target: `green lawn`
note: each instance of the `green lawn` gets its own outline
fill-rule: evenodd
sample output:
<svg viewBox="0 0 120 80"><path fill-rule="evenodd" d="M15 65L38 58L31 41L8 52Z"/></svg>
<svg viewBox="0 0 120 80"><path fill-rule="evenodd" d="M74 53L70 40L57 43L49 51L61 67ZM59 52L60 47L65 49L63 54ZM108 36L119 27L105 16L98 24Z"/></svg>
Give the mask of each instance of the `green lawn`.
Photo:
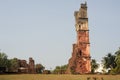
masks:
<svg viewBox="0 0 120 80"><path fill-rule="evenodd" d="M0 80L87 80L88 77L92 78L88 80L94 80L93 77L97 77L98 79L96 80L101 80L102 77L103 79L104 80L120 80L120 75L47 75L33 74L18 74L20 75L16 74L17 75L0 75Z"/></svg>

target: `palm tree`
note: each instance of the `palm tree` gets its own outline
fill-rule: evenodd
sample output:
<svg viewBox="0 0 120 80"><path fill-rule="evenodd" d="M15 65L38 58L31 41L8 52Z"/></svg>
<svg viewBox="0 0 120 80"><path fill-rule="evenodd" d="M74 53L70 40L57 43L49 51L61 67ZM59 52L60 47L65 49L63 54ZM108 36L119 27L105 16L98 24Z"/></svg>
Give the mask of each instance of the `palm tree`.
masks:
<svg viewBox="0 0 120 80"><path fill-rule="evenodd" d="M91 65L91 73L95 73L95 70L98 69L99 65L94 58L93 60L92 58Z"/></svg>
<svg viewBox="0 0 120 80"><path fill-rule="evenodd" d="M104 57L103 58L102 62L105 69L111 69L116 67L115 59L115 55L113 55L110 53L109 53Z"/></svg>

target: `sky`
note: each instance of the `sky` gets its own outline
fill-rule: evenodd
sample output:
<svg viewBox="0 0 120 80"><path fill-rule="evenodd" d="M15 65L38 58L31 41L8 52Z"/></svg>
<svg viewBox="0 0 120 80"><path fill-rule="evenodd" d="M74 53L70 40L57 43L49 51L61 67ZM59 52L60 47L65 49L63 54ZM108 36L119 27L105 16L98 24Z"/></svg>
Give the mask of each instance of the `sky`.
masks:
<svg viewBox="0 0 120 80"><path fill-rule="evenodd" d="M87 1L88 11L89 24L90 36L90 52L92 59L96 59L97 61L101 61L104 56L109 53L113 53L120 48L120 35L119 37L120 32L120 0L4 0L0 0L0 51L6 53L9 59L16 57L20 59L24 59L28 61L29 57L31 57L34 59L36 64L39 63L43 64L46 68L47 69L53 69L56 67L55 66L67 64L69 59L70 59L72 52L72 44L77 42L76 41L75 20L74 15L74 11L78 11L80 7L80 4L85 2L86 1Z"/></svg>

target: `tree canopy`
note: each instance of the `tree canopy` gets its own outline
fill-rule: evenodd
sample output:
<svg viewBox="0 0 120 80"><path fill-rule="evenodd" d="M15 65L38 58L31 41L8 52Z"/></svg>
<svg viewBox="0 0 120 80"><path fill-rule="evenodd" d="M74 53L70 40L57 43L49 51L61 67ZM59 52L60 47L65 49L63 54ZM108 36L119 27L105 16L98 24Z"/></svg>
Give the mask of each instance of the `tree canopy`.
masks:
<svg viewBox="0 0 120 80"><path fill-rule="evenodd" d="M93 60L92 58L91 63L91 73L95 73L95 70L98 69L99 65L94 58Z"/></svg>
<svg viewBox="0 0 120 80"><path fill-rule="evenodd" d="M65 73L67 69L68 65L63 65L61 66L56 66L56 67L53 71L54 74L65 74Z"/></svg>
<svg viewBox="0 0 120 80"><path fill-rule="evenodd" d="M0 67L7 67L8 59L7 60L7 55L4 53L0 52Z"/></svg>
<svg viewBox="0 0 120 80"><path fill-rule="evenodd" d="M107 73L114 74L120 74L120 49L116 51L113 55L110 53L109 53L104 57L103 58L102 62L104 66L105 69L109 69L109 72Z"/></svg>

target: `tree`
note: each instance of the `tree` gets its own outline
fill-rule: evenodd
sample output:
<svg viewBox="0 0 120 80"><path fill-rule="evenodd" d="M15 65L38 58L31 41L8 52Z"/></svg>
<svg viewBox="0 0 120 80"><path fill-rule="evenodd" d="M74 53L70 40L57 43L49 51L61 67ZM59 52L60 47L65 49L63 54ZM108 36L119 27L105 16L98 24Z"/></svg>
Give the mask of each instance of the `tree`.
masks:
<svg viewBox="0 0 120 80"><path fill-rule="evenodd" d="M67 70L68 65L62 65L61 68L63 70Z"/></svg>
<svg viewBox="0 0 120 80"><path fill-rule="evenodd" d="M9 59L9 63L8 72L18 72L19 65L18 60L17 58L12 58L14 59Z"/></svg>
<svg viewBox="0 0 120 80"><path fill-rule="evenodd" d="M6 72L6 69L8 65L8 61L7 56L5 53L0 52L0 73Z"/></svg>
<svg viewBox="0 0 120 80"><path fill-rule="evenodd" d="M1 53L0 51L0 67L7 67L8 59L7 60L7 55L5 53Z"/></svg>
<svg viewBox="0 0 120 80"><path fill-rule="evenodd" d="M42 73L45 68L42 64L36 64L35 66L37 74L38 73Z"/></svg>
<svg viewBox="0 0 120 80"><path fill-rule="evenodd" d="M120 55L120 47L115 53L115 55Z"/></svg>
<svg viewBox="0 0 120 80"><path fill-rule="evenodd" d="M120 48L119 50L115 52L115 59L116 67L111 70L111 74L120 74Z"/></svg>
<svg viewBox="0 0 120 80"><path fill-rule="evenodd" d="M56 66L56 67L53 71L54 74L60 74L61 67L60 66Z"/></svg>
<svg viewBox="0 0 120 80"><path fill-rule="evenodd" d="M113 55L110 53L109 53L104 57L103 58L102 62L105 69L111 69L116 67L115 59L115 55Z"/></svg>
<svg viewBox="0 0 120 80"><path fill-rule="evenodd" d="M120 74L120 48L118 51L117 50L113 56L110 52L107 56L105 56L102 61L102 62L104 66L105 69L109 69L109 73L112 74Z"/></svg>
<svg viewBox="0 0 120 80"><path fill-rule="evenodd" d="M92 58L91 65L91 73L95 73L95 70L98 69L99 65L94 58L93 60Z"/></svg>
<svg viewBox="0 0 120 80"><path fill-rule="evenodd" d="M55 74L65 74L65 73L67 69L68 65L63 65L61 66L56 66L56 67L53 72Z"/></svg>
<svg viewBox="0 0 120 80"><path fill-rule="evenodd" d="M115 59L116 65L116 66L113 70L115 74L120 74L120 55L117 55ZM111 69L111 71L112 71L112 70Z"/></svg>

